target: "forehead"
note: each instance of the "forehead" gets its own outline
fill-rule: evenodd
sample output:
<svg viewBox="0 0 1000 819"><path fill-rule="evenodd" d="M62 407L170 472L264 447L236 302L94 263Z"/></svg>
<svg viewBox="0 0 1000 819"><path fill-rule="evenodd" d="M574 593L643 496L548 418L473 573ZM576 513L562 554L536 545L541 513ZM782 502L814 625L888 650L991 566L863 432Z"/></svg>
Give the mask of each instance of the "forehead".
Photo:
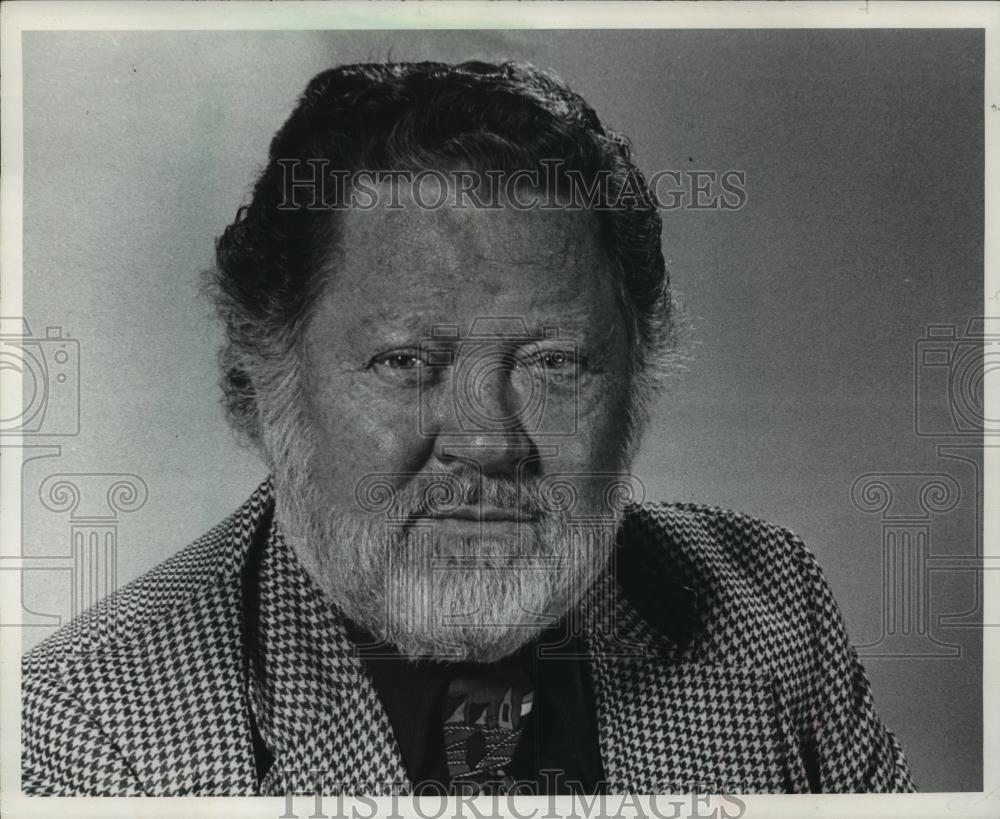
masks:
<svg viewBox="0 0 1000 819"><path fill-rule="evenodd" d="M531 330L538 324L562 326L575 331L593 330L618 320L613 283L613 265L603 239L596 213L565 207L522 209L504 201L500 207L486 208L459 203L453 197L438 208L419 205L405 188L397 197L400 207L354 208L336 213L335 238L326 261L327 286L323 298L327 310L339 310L348 324L374 328L391 322L424 332L435 324L448 323L467 328L478 318L500 316L523 319ZM434 196L426 195L420 201L434 203Z"/></svg>

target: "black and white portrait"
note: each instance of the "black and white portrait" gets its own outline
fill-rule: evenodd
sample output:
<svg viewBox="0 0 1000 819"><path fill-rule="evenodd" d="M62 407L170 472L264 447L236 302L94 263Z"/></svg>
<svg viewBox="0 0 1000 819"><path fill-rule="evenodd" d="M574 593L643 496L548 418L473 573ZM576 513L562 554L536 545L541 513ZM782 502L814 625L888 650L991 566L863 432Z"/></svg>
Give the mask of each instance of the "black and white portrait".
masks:
<svg viewBox="0 0 1000 819"><path fill-rule="evenodd" d="M5 668L20 663L20 687L8 698L21 730L4 748L20 805L39 810L46 797L258 797L247 811L341 811L335 798L439 796L453 813L462 800L602 795L604 815L622 815L621 795L692 794L730 815L754 815L754 796L989 792L989 690L990 458L996 422L988 404L1000 327L989 293L988 232L989 38L986 9L958 5L969 24L949 28L895 22L751 27L673 25L666 9L643 25L611 24L609 4L487 4L428 5L429 25L413 4L329 5L307 17L294 3L227 11L224 4L193 4L189 26L124 3L116 25L33 24L26 4L5 8L3 378ZM584 29L550 23L587 5L596 22Z"/></svg>

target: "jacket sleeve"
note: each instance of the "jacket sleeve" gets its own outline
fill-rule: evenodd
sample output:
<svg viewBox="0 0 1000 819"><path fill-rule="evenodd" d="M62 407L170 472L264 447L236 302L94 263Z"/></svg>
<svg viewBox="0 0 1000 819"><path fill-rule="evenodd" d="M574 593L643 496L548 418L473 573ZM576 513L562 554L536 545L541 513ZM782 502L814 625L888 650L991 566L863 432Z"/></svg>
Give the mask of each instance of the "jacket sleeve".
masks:
<svg viewBox="0 0 1000 819"><path fill-rule="evenodd" d="M22 676L22 733L21 788L24 794L32 796L136 796L144 794L137 777L119 750L109 739L83 705L64 685L44 674L27 672Z"/></svg>
<svg viewBox="0 0 1000 819"><path fill-rule="evenodd" d="M916 790L902 748L894 735L883 724L877 714L868 678L855 650L851 644L838 606L815 558L796 536L789 534L792 546L801 561L813 640L810 690L809 725L804 726L802 736L809 777L813 789L825 793L875 793L912 792Z"/></svg>

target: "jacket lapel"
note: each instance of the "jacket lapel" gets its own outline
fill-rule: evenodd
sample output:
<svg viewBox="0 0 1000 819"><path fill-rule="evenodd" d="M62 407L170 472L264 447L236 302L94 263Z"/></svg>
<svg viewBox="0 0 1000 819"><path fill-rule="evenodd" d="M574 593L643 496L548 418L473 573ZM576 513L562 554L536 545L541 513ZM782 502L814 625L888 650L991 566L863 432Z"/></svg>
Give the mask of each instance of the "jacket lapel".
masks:
<svg viewBox="0 0 1000 819"><path fill-rule="evenodd" d="M626 528L615 569L604 576L582 605L597 709L599 740L609 792L672 793L695 791L741 793L786 791L789 785L784 720L768 673L737 663L728 663L703 648L713 641L711 617L698 610L698 595L675 579L676 571L655 563L669 548L665 532L649 526Z"/></svg>
<svg viewBox="0 0 1000 819"><path fill-rule="evenodd" d="M261 794L311 793L384 795L409 792L411 787L390 722L373 684L341 620L286 545L278 529L272 524L258 577L260 620L247 628L253 636L248 677L252 708L261 736L275 760L260 785Z"/></svg>

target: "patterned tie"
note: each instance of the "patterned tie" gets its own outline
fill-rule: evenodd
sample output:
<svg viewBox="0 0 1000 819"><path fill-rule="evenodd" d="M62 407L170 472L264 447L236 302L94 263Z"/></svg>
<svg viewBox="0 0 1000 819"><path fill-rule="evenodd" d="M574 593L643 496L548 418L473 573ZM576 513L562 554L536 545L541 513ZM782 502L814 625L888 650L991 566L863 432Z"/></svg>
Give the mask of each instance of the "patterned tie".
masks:
<svg viewBox="0 0 1000 819"><path fill-rule="evenodd" d="M528 677L513 671L498 677L458 676L450 681L444 707L444 743L448 768L453 782L474 783L481 793L503 793L513 781L508 770L530 710L533 698Z"/></svg>

